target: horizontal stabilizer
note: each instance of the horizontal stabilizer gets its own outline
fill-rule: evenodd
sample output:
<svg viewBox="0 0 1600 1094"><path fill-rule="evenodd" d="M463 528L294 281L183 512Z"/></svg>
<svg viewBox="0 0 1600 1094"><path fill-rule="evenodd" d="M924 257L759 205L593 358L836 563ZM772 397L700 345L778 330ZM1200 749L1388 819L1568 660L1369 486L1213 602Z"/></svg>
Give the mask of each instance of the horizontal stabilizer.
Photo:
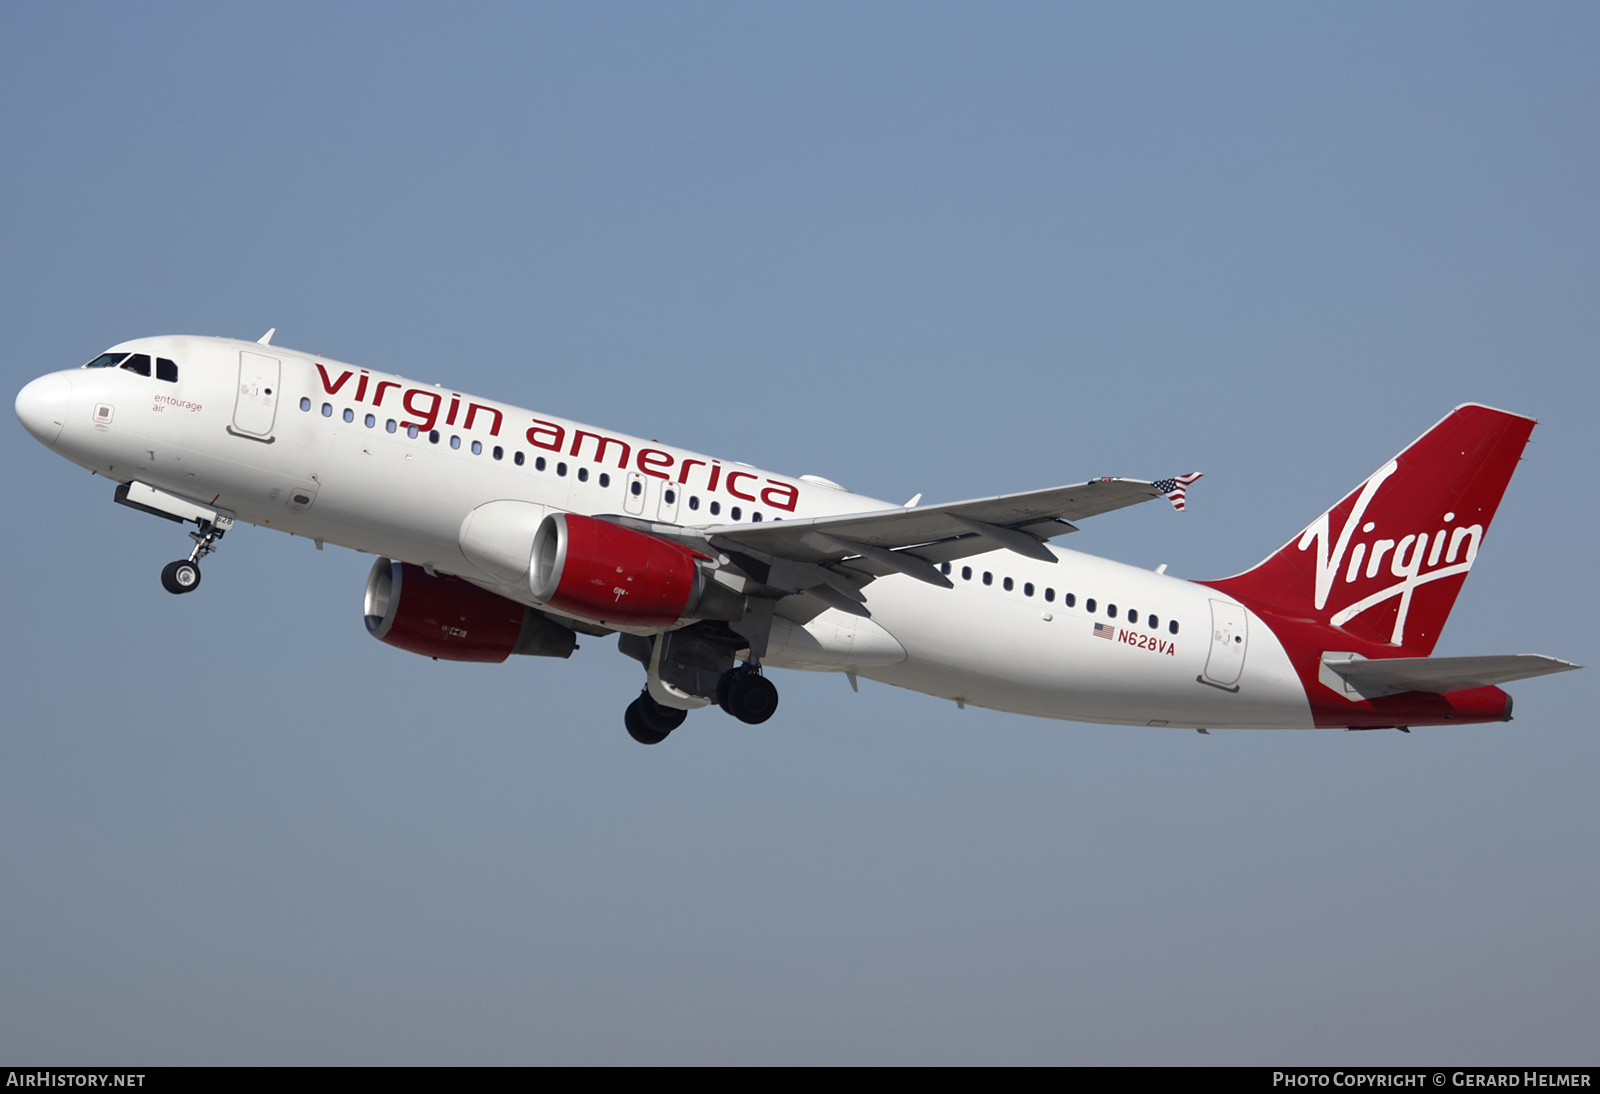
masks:
<svg viewBox="0 0 1600 1094"><path fill-rule="evenodd" d="M1576 669L1582 666L1545 655L1523 654L1433 658L1429 657L1366 659L1347 653L1327 653L1322 660L1324 681L1337 690L1368 698L1407 691L1445 693L1501 684L1531 677ZM1342 684L1326 679L1331 672Z"/></svg>

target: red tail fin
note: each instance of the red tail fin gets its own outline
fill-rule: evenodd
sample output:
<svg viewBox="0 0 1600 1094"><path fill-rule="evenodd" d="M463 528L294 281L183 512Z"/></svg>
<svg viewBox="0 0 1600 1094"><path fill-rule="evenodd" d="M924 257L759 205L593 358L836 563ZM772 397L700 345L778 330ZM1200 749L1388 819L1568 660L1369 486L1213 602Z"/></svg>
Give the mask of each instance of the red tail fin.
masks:
<svg viewBox="0 0 1600 1094"><path fill-rule="evenodd" d="M1205 583L1236 597L1262 614L1335 628L1369 642L1383 643L1404 656L1430 655L1535 424L1532 419L1480 405L1467 404L1457 408L1272 556L1244 574Z"/></svg>

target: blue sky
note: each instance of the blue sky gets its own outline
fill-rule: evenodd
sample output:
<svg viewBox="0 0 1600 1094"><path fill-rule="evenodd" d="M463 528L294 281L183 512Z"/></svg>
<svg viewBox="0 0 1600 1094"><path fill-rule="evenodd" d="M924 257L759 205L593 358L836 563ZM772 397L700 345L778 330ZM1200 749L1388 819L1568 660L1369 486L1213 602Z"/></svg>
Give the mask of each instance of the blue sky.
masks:
<svg viewBox="0 0 1600 1094"><path fill-rule="evenodd" d="M1594 665L1590 469L1597 463L1597 13L1581 5L315 5L10 5L0 7L0 302L12 388L139 334L277 335L286 344L898 500L947 500L1116 475L1206 471L1182 516L1150 506L1089 521L1071 546L1190 577L1216 577L1253 564L1458 402L1483 401L1541 419L1438 653L1542 652ZM833 677L780 673L780 714L758 729L703 714L659 749L634 746L619 724L639 671L607 642L587 641L571 662L465 666L424 662L366 638L358 607L369 558L248 528L230 535L195 597L168 597L156 573L183 545L173 527L110 504L111 486L59 460L15 426L0 432L8 477L0 806L0 1057L38 1062L1591 1063L1600 1013L1600 850L1592 671L1515 684L1515 723L1411 733L1196 733L1042 723Z"/></svg>

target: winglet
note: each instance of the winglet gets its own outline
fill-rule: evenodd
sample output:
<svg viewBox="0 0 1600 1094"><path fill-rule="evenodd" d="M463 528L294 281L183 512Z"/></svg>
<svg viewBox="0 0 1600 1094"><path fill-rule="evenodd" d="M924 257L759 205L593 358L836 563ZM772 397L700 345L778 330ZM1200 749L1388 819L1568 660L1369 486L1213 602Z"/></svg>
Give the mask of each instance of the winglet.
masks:
<svg viewBox="0 0 1600 1094"><path fill-rule="evenodd" d="M1194 472L1156 481L1153 485L1170 501L1176 511L1182 512L1185 508L1186 489L1203 476L1203 473Z"/></svg>
<svg viewBox="0 0 1600 1094"><path fill-rule="evenodd" d="M276 329L275 327L269 329L266 333L257 340L258 344L269 345L273 336L274 336Z"/></svg>

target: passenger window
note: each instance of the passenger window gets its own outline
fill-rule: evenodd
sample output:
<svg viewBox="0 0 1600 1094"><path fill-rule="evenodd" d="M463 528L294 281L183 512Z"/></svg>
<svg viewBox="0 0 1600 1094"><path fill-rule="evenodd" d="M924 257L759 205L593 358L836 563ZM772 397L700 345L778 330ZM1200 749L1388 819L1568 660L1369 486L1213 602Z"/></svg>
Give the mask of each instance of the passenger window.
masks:
<svg viewBox="0 0 1600 1094"><path fill-rule="evenodd" d="M991 586L993 582L993 577L992 572L985 571L982 576L982 581L985 586Z"/></svg>
<svg viewBox="0 0 1600 1094"><path fill-rule="evenodd" d="M412 439L416 439L419 435L419 426L414 423L407 425L406 430L407 436Z"/></svg>
<svg viewBox="0 0 1600 1094"><path fill-rule="evenodd" d="M1114 604L1107 604L1107 612L1108 618L1114 619L1118 616L1117 608Z"/></svg>
<svg viewBox="0 0 1600 1094"><path fill-rule="evenodd" d="M699 510L699 501L698 496L691 495L688 502L688 506L690 510Z"/></svg>
<svg viewBox="0 0 1600 1094"><path fill-rule="evenodd" d="M964 566L961 571L963 580L971 580L972 576L972 571L970 566Z"/></svg>
<svg viewBox="0 0 1600 1094"><path fill-rule="evenodd" d="M517 451L514 455L514 464L518 466L522 466L526 460L523 452Z"/></svg>
<svg viewBox="0 0 1600 1094"><path fill-rule="evenodd" d="M83 366L88 369L113 367L122 361L128 355L126 351L107 353L100 356Z"/></svg>
<svg viewBox="0 0 1600 1094"><path fill-rule="evenodd" d="M1032 583L1025 583L1023 589L1025 596L1030 597L1034 596L1034 587Z"/></svg>
<svg viewBox="0 0 1600 1094"><path fill-rule="evenodd" d="M1179 625L1176 619L1169 620L1168 626L1169 633L1176 635L1179 633Z"/></svg>
<svg viewBox="0 0 1600 1094"><path fill-rule="evenodd" d="M503 448L500 446L495 446L492 451L492 458L497 461L503 460Z"/></svg>
<svg viewBox="0 0 1600 1094"><path fill-rule="evenodd" d="M742 512L741 507L737 506L731 507L730 515L732 520L736 522L742 520Z"/></svg>
<svg viewBox="0 0 1600 1094"><path fill-rule="evenodd" d="M1012 591L1014 587L1014 583L1012 578L1009 576L1003 579L1003 588L1007 591Z"/></svg>
<svg viewBox="0 0 1600 1094"><path fill-rule="evenodd" d="M567 464L564 462L558 462L556 466L556 472L558 476L563 477L567 474Z"/></svg>
<svg viewBox="0 0 1600 1094"><path fill-rule="evenodd" d="M671 505L676 503L676 498L675 491L670 488L663 490L663 500L666 504Z"/></svg>
<svg viewBox="0 0 1600 1094"><path fill-rule="evenodd" d="M366 427L370 429L375 427L376 423L376 417L370 413L365 416L364 423Z"/></svg>
<svg viewBox="0 0 1600 1094"><path fill-rule="evenodd" d="M342 415L343 420L347 423L353 422L354 418L354 411L350 408L345 408Z"/></svg>
<svg viewBox="0 0 1600 1094"><path fill-rule="evenodd" d="M599 475L598 482L601 488L605 488L609 486L610 480L609 474L603 472Z"/></svg>
<svg viewBox="0 0 1600 1094"><path fill-rule="evenodd" d="M472 454L479 455L482 453L482 445L480 441L474 440L471 445Z"/></svg>
<svg viewBox="0 0 1600 1094"><path fill-rule="evenodd" d="M1086 612L1093 614L1096 610L1096 602L1094 598L1090 598L1085 601L1085 606Z"/></svg>
<svg viewBox="0 0 1600 1094"><path fill-rule="evenodd" d="M332 417L333 409L329 403L323 403L321 410L322 416L327 417Z"/></svg>
<svg viewBox="0 0 1600 1094"><path fill-rule="evenodd" d="M458 450L461 446L461 438L457 435L452 435L450 442L450 448Z"/></svg>
<svg viewBox="0 0 1600 1094"><path fill-rule="evenodd" d="M712 500L709 505L709 511L711 515L718 515L721 509L720 502L715 500Z"/></svg>
<svg viewBox="0 0 1600 1094"><path fill-rule="evenodd" d="M1158 617L1154 614L1150 614L1147 621L1149 627L1152 629L1159 629L1159 622Z"/></svg>
<svg viewBox="0 0 1600 1094"><path fill-rule="evenodd" d="M385 424L385 428L388 433L392 434L397 431L397 422L393 419L388 419Z"/></svg>
<svg viewBox="0 0 1600 1094"><path fill-rule="evenodd" d="M1048 602L1053 602L1055 598L1055 590L1051 587L1046 587L1044 594L1044 599Z"/></svg>
<svg viewBox="0 0 1600 1094"><path fill-rule="evenodd" d="M535 458L535 469L542 472L546 469L547 463L544 457L540 456ZM519 457L517 461L519 465L522 463L521 455L519 452Z"/></svg>
<svg viewBox="0 0 1600 1094"><path fill-rule="evenodd" d="M1075 606L1076 600L1075 594L1071 593L1068 593L1064 595L1063 601L1064 605L1070 608ZM1088 610L1092 611L1092 604L1088 606Z"/></svg>
<svg viewBox="0 0 1600 1094"><path fill-rule="evenodd" d="M131 371L141 376L147 377L151 376L151 358L145 354L133 354L121 365L122 369Z"/></svg>
<svg viewBox="0 0 1600 1094"><path fill-rule="evenodd" d="M311 408L311 400L307 397L302 397L300 401L300 409L304 412L308 412Z"/></svg>
<svg viewBox="0 0 1600 1094"><path fill-rule="evenodd" d="M580 482L585 482L588 480L589 474L587 467L580 467L577 472L577 477Z"/></svg>
<svg viewBox="0 0 1600 1094"><path fill-rule="evenodd" d="M940 565L940 572L945 575L949 575L952 571L951 563L945 562Z"/></svg>
<svg viewBox="0 0 1600 1094"><path fill-rule="evenodd" d="M157 379L168 382L178 382L178 367L174 361L164 358L157 358L156 365Z"/></svg>
<svg viewBox="0 0 1600 1094"><path fill-rule="evenodd" d="M637 497L641 495L643 491L643 486L641 481L636 479L630 483L629 489L632 495Z"/></svg>
<svg viewBox="0 0 1600 1094"><path fill-rule="evenodd" d="M431 430L429 433L429 440L431 444L435 444L439 443L440 437L440 432L436 430Z"/></svg>
<svg viewBox="0 0 1600 1094"><path fill-rule="evenodd" d="M758 511L752 513L752 522L760 523L763 518L761 513Z"/></svg>

